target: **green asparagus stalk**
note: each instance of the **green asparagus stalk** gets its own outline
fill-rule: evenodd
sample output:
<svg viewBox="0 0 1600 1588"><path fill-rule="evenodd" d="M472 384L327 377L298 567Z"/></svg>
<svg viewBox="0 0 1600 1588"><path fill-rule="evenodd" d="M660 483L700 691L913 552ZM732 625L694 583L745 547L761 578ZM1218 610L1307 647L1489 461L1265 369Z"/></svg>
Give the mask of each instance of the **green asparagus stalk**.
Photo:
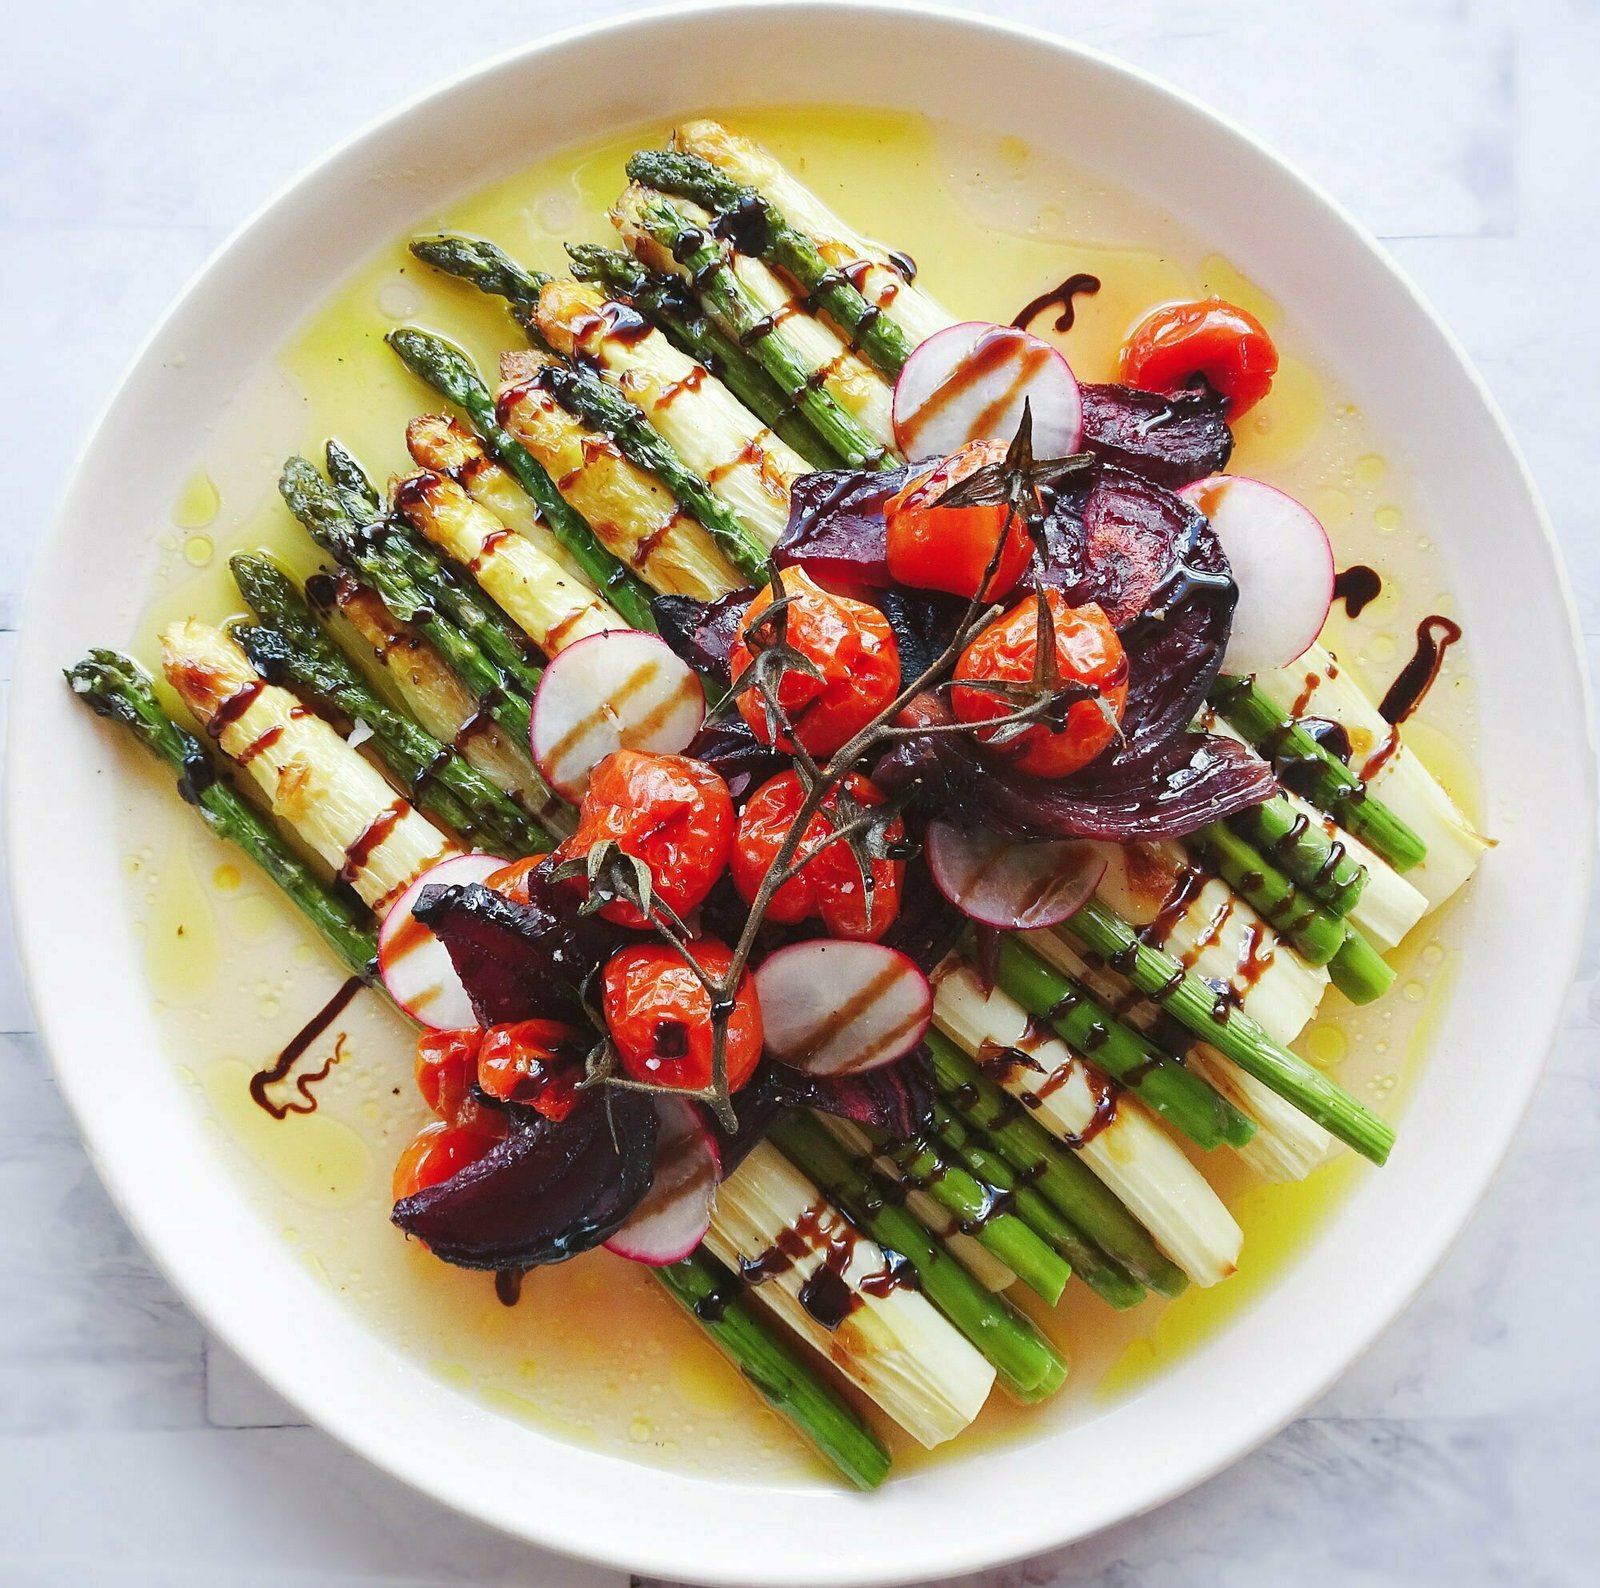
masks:
<svg viewBox="0 0 1600 1588"><path fill-rule="evenodd" d="M734 1277L702 1249L683 1260L652 1271L663 1286L705 1329L718 1346L771 1406L809 1440L840 1474L861 1489L875 1489L889 1473L890 1459L888 1452L853 1409L817 1377L764 1323Z"/></svg>
<svg viewBox="0 0 1600 1588"><path fill-rule="evenodd" d="M1396 973L1366 938L1353 927L1348 927L1343 943L1328 967L1333 984L1353 1003L1362 1004L1373 1002L1384 994L1394 982Z"/></svg>
<svg viewBox="0 0 1600 1588"><path fill-rule="evenodd" d="M1022 1178L977 1132L942 1103L934 1107L931 1141L944 1155L958 1162L982 1185L1009 1199L1017 1217L1068 1260L1074 1273L1106 1302L1121 1311L1138 1304L1146 1294L1145 1287L1105 1254L1031 1184Z"/></svg>
<svg viewBox="0 0 1600 1588"><path fill-rule="evenodd" d="M1145 945L1126 922L1093 898L1063 924L1062 929L1104 960L1190 1030L1352 1148L1379 1165L1385 1161L1395 1139L1394 1127L1362 1106L1330 1078L1269 1037L1246 1013L1226 1002L1212 986L1163 951Z"/></svg>
<svg viewBox="0 0 1600 1588"><path fill-rule="evenodd" d="M591 369L562 361L550 365L543 376L552 394L569 412L611 437L628 460L658 477L680 503L709 533L733 565L753 581L761 578L767 554L732 510L684 462L676 450L649 423L642 411ZM536 347L551 351L534 317L541 289L550 277L525 270L491 242L457 236L442 235L413 241L411 251L421 259L478 287L480 291L509 300L514 317Z"/></svg>
<svg viewBox="0 0 1600 1588"><path fill-rule="evenodd" d="M1204 1148L1245 1145L1254 1133L1254 1124L1201 1079L1116 1018L1077 983L1043 963L1016 935L1007 933L1000 938L997 969L998 986L1032 1015L1044 1021L1070 1047L1123 1084L1131 1086L1149 1107Z"/></svg>
<svg viewBox="0 0 1600 1588"><path fill-rule="evenodd" d="M1265 856L1269 856L1285 874L1333 914L1343 919L1353 911L1369 879L1366 869L1348 856L1334 838L1319 825L1308 821L1282 794L1229 818L1229 824Z"/></svg>
<svg viewBox="0 0 1600 1588"><path fill-rule="evenodd" d="M259 672L275 682L287 682L309 700L367 725L383 758L411 792L412 798L465 836L473 836L513 857L550 849L554 842L520 807L472 766L455 746L440 741L376 692L319 624L300 590L277 565L264 556L240 553L229 561L236 583L261 623L234 626L233 633Z"/></svg>
<svg viewBox="0 0 1600 1588"><path fill-rule="evenodd" d="M1185 843L1207 866L1214 870L1311 965L1325 965L1337 954L1345 942L1346 928L1341 919L1324 908L1226 824L1215 821L1192 835Z"/></svg>
<svg viewBox="0 0 1600 1588"><path fill-rule="evenodd" d="M325 448L325 461L327 474L352 517L358 522L365 523L376 519L382 515L382 498L376 486L354 456L335 439L328 439Z"/></svg>
<svg viewBox="0 0 1600 1588"><path fill-rule="evenodd" d="M691 277L708 310L725 334L746 346L821 437L849 468L893 467L894 463L866 429L822 386L812 382L812 374L779 329L775 331L740 282L715 240L689 223L669 200L646 194L639 205L640 223L656 242L668 250Z"/></svg>
<svg viewBox="0 0 1600 1588"><path fill-rule="evenodd" d="M705 313L681 279L649 270L626 252L593 244L567 245L574 276L597 285L609 295L630 302L680 350L715 374L744 406L816 468L834 468L843 460L831 452L759 363Z"/></svg>
<svg viewBox="0 0 1600 1588"><path fill-rule="evenodd" d="M288 846L281 834L216 773L199 740L165 716L148 677L132 660L110 650L96 650L66 674L69 685L96 713L128 728L143 746L177 773L179 790L215 834L238 845L301 910L347 967L376 986L376 943L364 909L351 904L317 876ZM890 1468L887 1451L850 1407L765 1326L731 1277L702 1250L675 1264L652 1270L661 1284L689 1312L779 1414L786 1418L846 1479L864 1489L877 1486Z"/></svg>
<svg viewBox="0 0 1600 1588"><path fill-rule="evenodd" d="M894 1142L879 1132L867 1131L875 1151L892 1161L907 1185L925 1192L957 1219L962 1230L1009 1267L1023 1283L1052 1305L1058 1300L1072 1271L1068 1260L1010 1208L1016 1198L1006 1189L981 1182L927 1138ZM867 1173L870 1162L857 1166Z"/></svg>
<svg viewBox="0 0 1600 1588"><path fill-rule="evenodd" d="M1026 1317L1002 1298L986 1290L905 1208L887 1198L882 1190L814 1118L800 1111L783 1116L771 1129L772 1142L883 1248L901 1255L914 1266L923 1293L988 1360L1007 1389L1022 1401L1035 1402L1054 1392L1066 1377L1067 1362Z"/></svg>
<svg viewBox="0 0 1600 1588"><path fill-rule="evenodd" d="M736 182L704 159L683 153L651 150L637 152L626 165L629 180L689 199L737 225L736 245L743 251L753 253L793 278L809 295L810 301L832 319L877 368L891 380L898 376L913 348L902 329L881 314L840 271L828 265L812 239L794 228L756 189Z"/></svg>
<svg viewBox="0 0 1600 1588"><path fill-rule="evenodd" d="M150 752L176 773L179 792L216 836L236 844L301 910L342 962L364 980L375 981L377 942L364 908L332 890L287 844L279 833L217 771L198 738L172 721L158 703L150 677L129 657L99 648L65 674L71 688L96 714L121 724Z"/></svg>
<svg viewBox="0 0 1600 1588"><path fill-rule="evenodd" d="M1213 687L1211 698L1217 710L1282 773L1297 775L1297 789L1402 872L1420 864L1427 850L1421 838L1382 802L1371 795L1361 779L1256 687L1253 678L1222 675Z"/></svg>
<svg viewBox="0 0 1600 1588"><path fill-rule="evenodd" d="M413 326L391 331L385 339L412 372L462 410L492 455L515 477L539 509L552 532L593 585L630 624L644 630L654 630L648 587L603 545L587 522L570 506L537 460L498 422L493 396L464 351L439 337Z"/></svg>
<svg viewBox="0 0 1600 1588"><path fill-rule="evenodd" d="M931 1053L937 1087L950 1110L983 1134L1023 1181L1032 1185L1089 1239L1137 1280L1163 1296L1175 1296L1185 1289L1188 1277L1162 1253L1141 1225L1091 1171L982 1071L975 1061L939 1031L930 1029L924 1039Z"/></svg>
<svg viewBox="0 0 1600 1588"><path fill-rule="evenodd" d="M418 586L406 569L371 537L360 534L344 509L341 499L306 459L292 458L283 466L279 493L318 545L373 588L395 619L413 625L431 643L490 715L520 745L530 739L530 704L528 695L496 668L467 634L437 611L427 592Z"/></svg>

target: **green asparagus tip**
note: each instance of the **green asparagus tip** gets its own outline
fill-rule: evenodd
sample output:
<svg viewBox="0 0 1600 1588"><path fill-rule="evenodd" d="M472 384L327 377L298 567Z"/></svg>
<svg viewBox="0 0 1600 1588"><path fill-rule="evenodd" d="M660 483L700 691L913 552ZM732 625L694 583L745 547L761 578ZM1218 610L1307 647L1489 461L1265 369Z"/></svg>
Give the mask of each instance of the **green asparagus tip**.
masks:
<svg viewBox="0 0 1600 1588"><path fill-rule="evenodd" d="M413 239L409 251L425 262L474 286L484 293L531 306L537 303L540 290L549 278L525 269L496 245L486 240L450 234L440 234L436 236Z"/></svg>
<svg viewBox="0 0 1600 1588"><path fill-rule="evenodd" d="M382 512L382 497L366 471L350 451L335 439L330 438L325 445L325 461L327 474L353 516L366 520Z"/></svg>
<svg viewBox="0 0 1600 1588"><path fill-rule="evenodd" d="M452 401L468 408L493 407L490 392L469 356L458 346L435 334L413 326L398 327L387 334L385 341L411 372Z"/></svg>

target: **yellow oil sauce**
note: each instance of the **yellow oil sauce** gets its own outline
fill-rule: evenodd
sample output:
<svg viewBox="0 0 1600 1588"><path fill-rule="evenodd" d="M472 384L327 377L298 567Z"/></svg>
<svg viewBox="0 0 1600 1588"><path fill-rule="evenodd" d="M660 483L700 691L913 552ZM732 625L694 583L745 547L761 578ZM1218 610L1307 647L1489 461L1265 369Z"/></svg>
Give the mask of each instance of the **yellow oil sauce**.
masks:
<svg viewBox="0 0 1600 1588"><path fill-rule="evenodd" d="M304 1060L310 1071L339 1058L311 1089L317 1108L276 1121L250 1101L247 1085L337 987L340 976L301 918L238 856L209 836L154 774L128 765L148 786L126 833L128 898L175 1063L286 1243L378 1333L484 1404L574 1441L680 1469L783 1481L818 1481L818 1466L641 1268L600 1252L528 1276L519 1305L502 1306L488 1277L440 1265L388 1224L390 1169L425 1115L412 1083L410 1030L371 993L362 993ZM1417 618L1450 609L1437 548L1353 395L1337 389L1293 322L1218 249L1112 185L1022 145L911 117L816 109L726 115L769 146L855 225L918 260L921 284L959 316L1007 321L1028 301L1076 271L1101 279L1066 333L1050 332L1083 380L1111 379L1125 332L1154 304L1216 291L1257 313L1278 341L1283 361L1271 395L1242 423L1232 467L1268 478L1306 501L1327 523L1340 566L1363 560L1382 571L1385 591L1356 622L1335 609L1327 639L1358 678L1379 692L1406 658ZM397 238L309 316L273 366L260 372L198 454L156 539L159 569L135 647L152 662L159 627L183 615L225 618L241 606L225 566L231 551L265 546L303 572L317 553L275 498L276 462L338 436L381 480L407 469L404 424L435 402L381 342L395 323L419 322L464 344L487 373L518 337L499 304L418 264ZM1074 1284L1059 1309L1030 1308L1074 1360L1068 1390L1050 1407L1021 1413L996 1395L960 1451L1105 1409L1241 1313L1292 1264L1366 1167L1345 1155L1294 1187L1261 1185L1234 1160L1215 1153L1204 1167L1246 1230L1240 1273L1222 1286L1116 1315ZM620 189L626 154L667 130L643 126L604 142L550 154L518 174L415 221L417 231L451 228L491 237L533 268L561 269L563 240L611 240L603 212ZM1333 994L1299 1046L1369 1100L1391 1111L1403 1095L1447 994L1458 910L1426 920L1400 954L1397 986L1379 1006L1354 1011ZM1471 697L1457 646L1409 739L1473 814Z"/></svg>

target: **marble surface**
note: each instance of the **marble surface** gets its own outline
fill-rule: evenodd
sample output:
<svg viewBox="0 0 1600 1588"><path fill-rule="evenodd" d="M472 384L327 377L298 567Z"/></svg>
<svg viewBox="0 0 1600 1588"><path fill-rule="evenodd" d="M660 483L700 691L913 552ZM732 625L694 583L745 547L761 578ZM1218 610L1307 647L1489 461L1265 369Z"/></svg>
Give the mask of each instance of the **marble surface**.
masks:
<svg viewBox="0 0 1600 1588"><path fill-rule="evenodd" d="M1600 1553L1600 1193L1600 993L1592 931L1549 1073L1514 1152L1479 1216L1415 1306L1318 1406L1260 1452L1173 1505L1070 1550L972 1580L988 1588L1079 1583L1105 1588L1324 1588L1403 1583L1532 1588L1593 1582ZM98 1183L51 1082L16 968L8 918L0 931L0 1383L0 1583L26 1588L620 1583L516 1545L416 1498L305 1426L212 1341L138 1250ZM151 322L228 230L325 145L442 74L545 29L625 7L605 1L481 0L448 13L422 0L348 3L56 0L9 14L0 178L0 349L14 430L32 467L10 469L0 533L0 684L8 679L21 587L80 438ZM1330 187L1384 239L1461 335L1522 438L1563 540L1591 655L1600 639L1600 540L1591 522L1600 318L1591 305L1600 232L1600 124L1591 95L1600 66L1600 7L1571 0L1346 0L1329 3L990 0L983 9L1039 23L1111 50L1195 91L1274 143Z"/></svg>

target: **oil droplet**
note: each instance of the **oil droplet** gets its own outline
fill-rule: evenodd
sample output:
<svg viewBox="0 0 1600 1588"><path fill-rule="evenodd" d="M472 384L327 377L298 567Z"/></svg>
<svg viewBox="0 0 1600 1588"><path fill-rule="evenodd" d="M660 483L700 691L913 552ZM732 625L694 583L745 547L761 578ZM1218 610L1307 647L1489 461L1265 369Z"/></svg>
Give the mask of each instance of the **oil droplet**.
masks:
<svg viewBox="0 0 1600 1588"><path fill-rule="evenodd" d="M1353 467L1352 473L1357 483L1367 487L1375 487L1383 482L1388 472L1387 462L1378 454L1367 454L1357 460Z"/></svg>
<svg viewBox="0 0 1600 1588"><path fill-rule="evenodd" d="M180 491L171 514L173 524L180 529L189 530L203 529L214 521L220 508L220 496L215 483L202 467L193 473Z"/></svg>
<svg viewBox="0 0 1600 1588"><path fill-rule="evenodd" d="M1426 990L1421 982L1413 980L1405 983L1402 990L1407 1001L1414 1002L1420 1002Z"/></svg>
<svg viewBox="0 0 1600 1588"><path fill-rule="evenodd" d="M201 568L209 565L215 553L214 543L208 536L196 534L186 538L183 549L185 559L192 567Z"/></svg>
<svg viewBox="0 0 1600 1588"><path fill-rule="evenodd" d="M314 948L308 943L302 942L295 945L293 952L293 956L296 963L303 966L313 964L318 957Z"/></svg>
<svg viewBox="0 0 1600 1588"><path fill-rule="evenodd" d="M1379 531L1385 533L1392 533L1399 527L1402 517L1400 510L1392 505L1386 505L1378 507L1374 514L1374 522Z"/></svg>
<svg viewBox="0 0 1600 1588"><path fill-rule="evenodd" d="M1000 158L1010 165L1020 166L1027 160L1029 153L1029 145L1022 139L1014 135L1008 135L1000 139L997 149Z"/></svg>
<svg viewBox="0 0 1600 1588"><path fill-rule="evenodd" d="M281 918L281 911L274 901L263 894L253 892L242 896L237 900L233 912L233 919L239 930L247 937L258 940L266 936Z"/></svg>
<svg viewBox="0 0 1600 1588"><path fill-rule="evenodd" d="M409 319L417 314L419 306L415 291L407 281L398 279L385 283L378 292L377 299L379 307L385 315L391 318Z"/></svg>
<svg viewBox="0 0 1600 1588"><path fill-rule="evenodd" d="M1420 536L1417 542L1417 549L1421 552L1429 552L1432 548L1432 541L1430 537L1426 536Z"/></svg>
<svg viewBox="0 0 1600 1588"><path fill-rule="evenodd" d="M1421 953L1422 962L1427 965L1436 965L1442 962L1445 956L1445 952L1442 946L1436 942L1430 942L1423 949Z"/></svg>
<svg viewBox="0 0 1600 1588"><path fill-rule="evenodd" d="M645 1419L640 1417L634 1419L630 1425L629 1436L634 1442L639 1443L647 1442L653 1434L653 1426Z"/></svg>
<svg viewBox="0 0 1600 1588"><path fill-rule="evenodd" d="M213 875L213 883L220 891L231 891L238 888L242 882L242 874L237 867L229 863L225 863L217 867Z"/></svg>
<svg viewBox="0 0 1600 1588"><path fill-rule="evenodd" d="M269 995L262 998L259 1006L262 1017L268 1019L275 1017L279 1012L281 1008L280 1000L275 996Z"/></svg>
<svg viewBox="0 0 1600 1588"><path fill-rule="evenodd" d="M1395 657L1397 649L1397 643L1393 635L1385 631L1372 636L1368 646L1368 654L1373 661L1379 663L1387 663Z"/></svg>
<svg viewBox="0 0 1600 1588"><path fill-rule="evenodd" d="M1344 1059L1348 1050L1348 1040L1344 1031L1334 1024L1320 1021L1310 1026L1305 1035L1305 1055L1312 1063L1324 1068L1336 1065Z"/></svg>
<svg viewBox="0 0 1600 1588"><path fill-rule="evenodd" d="M220 951L210 895L201 882L189 858L175 850L154 887L144 898L150 909L146 947L146 966L154 995L170 1005L185 1006L205 997L220 965Z"/></svg>

